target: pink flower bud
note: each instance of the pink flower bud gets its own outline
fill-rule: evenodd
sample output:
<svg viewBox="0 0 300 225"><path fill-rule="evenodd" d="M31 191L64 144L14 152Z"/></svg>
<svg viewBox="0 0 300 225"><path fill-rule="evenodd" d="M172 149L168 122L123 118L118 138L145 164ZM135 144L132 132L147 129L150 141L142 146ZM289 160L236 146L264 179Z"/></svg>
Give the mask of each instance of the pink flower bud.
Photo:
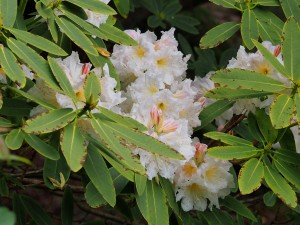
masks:
<svg viewBox="0 0 300 225"><path fill-rule="evenodd" d="M89 72L92 65L91 63L84 63L84 65L82 67L82 73L83 75L87 75Z"/></svg>
<svg viewBox="0 0 300 225"><path fill-rule="evenodd" d="M273 54L276 58L281 52L281 45L277 45L274 50Z"/></svg>
<svg viewBox="0 0 300 225"><path fill-rule="evenodd" d="M195 159L196 165L198 165L203 161L205 154L207 151L207 146L208 145L204 144L197 142L195 145L196 152L195 153Z"/></svg>

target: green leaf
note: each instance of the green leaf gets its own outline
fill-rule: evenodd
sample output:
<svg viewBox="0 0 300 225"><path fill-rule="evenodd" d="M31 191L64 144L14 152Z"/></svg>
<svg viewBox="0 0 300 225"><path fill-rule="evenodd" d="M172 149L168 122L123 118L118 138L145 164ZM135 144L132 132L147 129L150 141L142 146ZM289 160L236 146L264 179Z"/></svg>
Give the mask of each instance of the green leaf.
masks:
<svg viewBox="0 0 300 225"><path fill-rule="evenodd" d="M58 109L50 111L46 113L41 114L33 118L26 121L24 127L23 125L23 130L27 133L40 134L45 133L49 133L60 129L64 127L72 121L76 116L76 111L72 111L74 110L70 108L64 108L62 109Z"/></svg>
<svg viewBox="0 0 300 225"><path fill-rule="evenodd" d="M233 223L232 218L229 214L224 211L222 211L214 207L212 211L205 210L207 211L202 214L205 219L208 223L210 225L232 225Z"/></svg>
<svg viewBox="0 0 300 225"><path fill-rule="evenodd" d="M195 26L200 24L200 22L194 17L192 17L184 15L176 14L178 15L171 16L171 17L166 19L171 25L176 27L186 32L193 34L198 34L199 32L197 28Z"/></svg>
<svg viewBox="0 0 300 225"><path fill-rule="evenodd" d="M201 38L200 43L200 47L203 48L212 48L217 46L225 41L235 34L239 29L240 28L240 24L235 22L226 22L224 23L219 25L210 30Z"/></svg>
<svg viewBox="0 0 300 225"><path fill-rule="evenodd" d="M269 207L273 207L276 203L277 202L277 198L275 194L273 193L275 192L269 191L263 195L263 200L265 205Z"/></svg>
<svg viewBox="0 0 300 225"><path fill-rule="evenodd" d="M287 20L287 21L284 26L283 31L282 53L284 60L284 65L289 76L291 77L294 82L299 83L300 81L300 69L298 65L300 58L299 54L298 54L300 50L300 46L298 45L298 41L300 38L300 31L299 26L295 19L292 17ZM298 6L296 7L300 10ZM293 0L291 0L292 3Z"/></svg>
<svg viewBox="0 0 300 225"><path fill-rule="evenodd" d="M54 147L46 143L42 140L36 136L34 135L29 134L25 134L25 141L34 149L39 153L45 157L54 160L58 160L60 157L59 153L58 153Z"/></svg>
<svg viewBox="0 0 300 225"><path fill-rule="evenodd" d="M285 68L273 54L261 44L257 41L256 40L252 40L254 44L256 47L260 52L268 61L278 72L288 78L289 78L289 76Z"/></svg>
<svg viewBox="0 0 300 225"><path fill-rule="evenodd" d="M49 66L46 60L45 61L42 57L29 47L27 46L23 43L19 41L12 38L9 38L7 42L8 43L8 47L20 58L34 71L36 72L37 76L38 76L43 80L45 81L48 86L56 91L61 92L61 91L56 81L53 76Z"/></svg>
<svg viewBox="0 0 300 225"><path fill-rule="evenodd" d="M161 26L163 23L162 19L157 15L152 15L148 17L147 20L147 25L152 28L155 28Z"/></svg>
<svg viewBox="0 0 300 225"><path fill-rule="evenodd" d="M24 101L22 100L14 99L10 99L4 98L3 101L3 105L1 109L0 108L0 113L1 115L14 116L29 116L32 106L31 106Z"/></svg>
<svg viewBox="0 0 300 225"><path fill-rule="evenodd" d="M299 92L295 94L294 99L295 104L296 108L296 117L299 125L300 123L300 92Z"/></svg>
<svg viewBox="0 0 300 225"><path fill-rule="evenodd" d="M54 16L48 19L48 27L51 35L55 43L56 42L57 44L58 40L58 30L57 25L56 25Z"/></svg>
<svg viewBox="0 0 300 225"><path fill-rule="evenodd" d="M270 110L270 118L274 128L278 129L283 128L289 126L292 122L294 111L295 105L294 107L294 102L292 98L285 94L280 94L275 100L272 104Z"/></svg>
<svg viewBox="0 0 300 225"><path fill-rule="evenodd" d="M237 69L227 69L223 70L220 70L213 74L211 79L216 83L220 83L221 85L225 85L229 88L244 89L249 89L258 91L273 92L279 92L286 89L287 88L289 88L279 81L259 73L247 70Z"/></svg>
<svg viewBox="0 0 300 225"><path fill-rule="evenodd" d="M0 127L6 127L4 128L8 127L12 127L17 126L15 124L11 123L12 122L4 118L0 117Z"/></svg>
<svg viewBox="0 0 300 225"><path fill-rule="evenodd" d="M127 18L127 16L130 10L130 1L128 0L115 0L113 1L119 13L122 17Z"/></svg>
<svg viewBox="0 0 300 225"><path fill-rule="evenodd" d="M7 184L6 179L7 178L3 177L1 178L0 179L0 196L5 197L9 197L9 189Z"/></svg>
<svg viewBox="0 0 300 225"><path fill-rule="evenodd" d="M209 91L205 94L205 97L219 99L241 99L258 98L273 94L271 93L273 92L268 92L258 91L246 89L233 89L221 87L217 87L219 88L215 88Z"/></svg>
<svg viewBox="0 0 300 225"><path fill-rule="evenodd" d="M181 217L179 207L176 201L176 199L174 193L173 184L168 180L164 178L160 177L160 179L159 180L163 190L167 198L168 204L173 211L175 213L177 217Z"/></svg>
<svg viewBox="0 0 300 225"><path fill-rule="evenodd" d="M131 46L136 46L137 44L135 40L134 40L128 35L119 29L111 25L104 23L106 24L101 24L100 28L99 26L100 31L104 33L108 39L115 42L119 44Z"/></svg>
<svg viewBox="0 0 300 225"><path fill-rule="evenodd" d="M13 210L17 216L16 221L17 222L13 224L20 225L26 225L26 212L24 207L22 203L19 195L15 192L14 191L13 198Z"/></svg>
<svg viewBox="0 0 300 225"><path fill-rule="evenodd" d="M239 188L242 194L249 194L253 192L258 189L261 185L262 179L264 175L264 173L263 164L258 159L254 158L252 158L246 162L240 170L238 177L238 180Z"/></svg>
<svg viewBox="0 0 300 225"><path fill-rule="evenodd" d="M252 143L251 142L241 138L228 134L220 132L207 132L209 133L205 133L204 136L208 137L208 138L222 142L229 145L242 146L249 146L253 147Z"/></svg>
<svg viewBox="0 0 300 225"><path fill-rule="evenodd" d="M129 142L145 150L156 154L162 156L167 157L173 159L183 159L183 156L175 150L165 144L150 136L146 134L139 132L139 131L128 128L122 125L119 125L113 122L102 120L101 122L106 129L108 129L112 131L112 133L125 139L125 141Z"/></svg>
<svg viewBox="0 0 300 225"><path fill-rule="evenodd" d="M119 124L121 124L127 127L139 130L140 131L145 131L149 129L141 123L129 117L123 116L112 111L103 107L98 106L97 108L99 109L101 114L102 114L109 119ZM97 115L96 113L95 116Z"/></svg>
<svg viewBox="0 0 300 225"><path fill-rule="evenodd" d="M250 50L254 47L254 45L252 41L252 39L257 40L259 36L257 23L256 19L255 14L253 11L248 8L243 13L241 23L241 34L244 42L247 48Z"/></svg>
<svg viewBox="0 0 300 225"><path fill-rule="evenodd" d="M53 225L53 223L50 216L45 211L41 206L36 203L36 201L35 201L29 197L25 196L20 196L21 201L27 212L36 224L41 225Z"/></svg>
<svg viewBox="0 0 300 225"><path fill-rule="evenodd" d="M166 197L161 187L157 184L155 180L149 181L148 179L146 189L142 195L141 196L136 194L136 200L139 208L142 214L149 224L158 225L164 224L167 225L169 224L169 219L167 203Z"/></svg>
<svg viewBox="0 0 300 225"><path fill-rule="evenodd" d="M117 14L116 11L106 4L100 1L96 0L83 1L79 0L65 0L76 5L82 8L91 10L91 11L102 14L109 15L113 15Z"/></svg>
<svg viewBox="0 0 300 225"><path fill-rule="evenodd" d="M71 189L67 186L64 192L63 199L62 197L61 214L61 224L64 225L72 225L73 223L73 197Z"/></svg>
<svg viewBox="0 0 300 225"><path fill-rule="evenodd" d="M283 161L277 160L275 160L275 165L278 171L282 174L284 178L292 184L298 189L300 189L300 176L299 178L300 169L297 167L292 166L288 164Z"/></svg>
<svg viewBox="0 0 300 225"><path fill-rule="evenodd" d="M287 19L288 17L294 16L298 23L300 23L300 15L299 2L298 4L297 0L288 0L290 1L283 0L279 0L284 13Z"/></svg>
<svg viewBox="0 0 300 225"><path fill-rule="evenodd" d="M85 139L80 130L76 125L76 121L74 121L66 126L61 133L60 144L61 142L61 148L67 162L72 171L76 172L80 170L82 167L85 161L87 152L87 148Z"/></svg>
<svg viewBox="0 0 300 225"><path fill-rule="evenodd" d="M273 143L276 139L278 134L278 130L274 129L271 122L270 117L267 115L266 114L264 109L257 109L256 112L257 123L260 130L265 139L269 144L273 144Z"/></svg>
<svg viewBox="0 0 300 225"><path fill-rule="evenodd" d="M254 4L258 4L264 6L278 6L280 5L278 0L253 0L252 3Z"/></svg>
<svg viewBox="0 0 300 225"><path fill-rule="evenodd" d="M6 225L14 225L16 221L16 215L12 212L11 211L4 207L0 207L0 217L2 222L0 222Z"/></svg>
<svg viewBox="0 0 300 225"><path fill-rule="evenodd" d="M226 8L230 8L237 9L237 1L235 0L208 0L211 2L217 5L219 5Z"/></svg>
<svg viewBox="0 0 300 225"><path fill-rule="evenodd" d="M264 143L264 140L258 126L257 121L254 114L251 112L249 112L248 116L247 120L248 118L248 124L249 130L254 139L262 143Z"/></svg>
<svg viewBox="0 0 300 225"><path fill-rule="evenodd" d="M58 25L65 34L77 45L85 51L93 55L98 55L98 53L95 48L94 48L92 43L82 31L70 21L67 19L63 17L55 17L55 20Z"/></svg>
<svg viewBox="0 0 300 225"><path fill-rule="evenodd" d="M24 135L21 129L15 129L11 131L10 131L8 135L6 136L5 141L6 144L8 148L12 150L16 150L20 148L22 145L24 139Z"/></svg>
<svg viewBox="0 0 300 225"><path fill-rule="evenodd" d="M25 87L26 83L26 77L24 72L20 67L17 62L17 59L9 49L2 46L0 46L0 59L1 67L4 71L7 76L14 82L20 86L21 88Z"/></svg>
<svg viewBox="0 0 300 225"><path fill-rule="evenodd" d="M51 69L54 75L60 86L66 95L72 98L76 98L76 96L73 88L67 76L64 71L61 67L60 65L55 59L48 56L48 61Z"/></svg>
<svg viewBox="0 0 300 225"><path fill-rule="evenodd" d="M88 152L86 161L84 165L84 168L91 181L96 188L97 190L112 207L114 207L116 203L116 194L112 178L109 171L103 158L99 152L93 145L89 145L88 148Z"/></svg>
<svg viewBox="0 0 300 225"><path fill-rule="evenodd" d="M201 121L201 126L194 129L196 131L202 128L203 128L210 123L217 117L221 115L226 111L231 108L234 103L234 101L224 100L219 100L206 107L200 112L199 118Z"/></svg>
<svg viewBox="0 0 300 225"><path fill-rule="evenodd" d="M18 7L17 14L14 26L13 27L20 30L24 30L24 32L27 28L26 27L25 21L23 15L24 14L20 11L20 7Z"/></svg>
<svg viewBox="0 0 300 225"><path fill-rule="evenodd" d="M218 147L209 148L207 154L212 157L220 159L228 160L239 159L244 159L249 158L255 156L263 150L261 150L251 146L220 146Z"/></svg>
<svg viewBox="0 0 300 225"><path fill-rule="evenodd" d="M282 161L298 166L299 166L300 158L300 154L298 153L287 150L280 149L273 152L276 154L274 155L278 160Z"/></svg>
<svg viewBox="0 0 300 225"><path fill-rule="evenodd" d="M264 174L265 180L267 184L270 188L277 196L279 198L286 204L293 208L297 207L297 198L295 193L291 187L281 175L274 169L266 165L264 167Z"/></svg>
<svg viewBox="0 0 300 225"><path fill-rule="evenodd" d="M101 84L99 79L95 73L90 73L85 81L84 88L84 93L86 101L91 107L95 107L97 104L99 100L101 93Z"/></svg>
<svg viewBox="0 0 300 225"><path fill-rule="evenodd" d="M62 56L66 56L67 54L64 50L57 45L50 41L38 35L35 35L29 32L11 28L11 29L8 30L17 38L25 42L42 50L55 55Z"/></svg>
<svg viewBox="0 0 300 225"><path fill-rule="evenodd" d="M9 28L13 26L15 22L17 14L17 8L18 4L17 0L1 0L0 3L0 13L1 17L0 20L2 20L3 26L7 28ZM0 21L0 25L2 25L1 23Z"/></svg>
<svg viewBox="0 0 300 225"><path fill-rule="evenodd" d="M243 204L235 198L229 195L230 196L228 196L222 200L221 204L225 206L227 208L242 216L247 218L255 222L257 222L257 220L256 218L250 209L249 209Z"/></svg>
<svg viewBox="0 0 300 225"><path fill-rule="evenodd" d="M134 181L136 189L138 195L142 195L144 192L146 188L147 182L147 177L136 173L135 176L135 181Z"/></svg>

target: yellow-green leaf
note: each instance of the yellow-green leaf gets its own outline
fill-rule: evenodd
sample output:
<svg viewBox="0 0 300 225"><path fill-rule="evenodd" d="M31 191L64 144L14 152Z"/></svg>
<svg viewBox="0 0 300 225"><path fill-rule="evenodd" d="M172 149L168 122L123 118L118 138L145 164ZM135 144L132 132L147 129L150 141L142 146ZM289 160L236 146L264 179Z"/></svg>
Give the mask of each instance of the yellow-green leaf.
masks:
<svg viewBox="0 0 300 225"><path fill-rule="evenodd" d="M241 34L244 42L247 48L251 50L254 46L252 39L257 40L259 36L257 23L256 19L255 14L252 10L248 8L243 13L241 23Z"/></svg>
<svg viewBox="0 0 300 225"><path fill-rule="evenodd" d="M101 93L101 84L99 79L95 73L90 73L87 77L87 78L84 85L84 93L86 101L92 108L96 106L99 100Z"/></svg>
<svg viewBox="0 0 300 225"><path fill-rule="evenodd" d="M24 135L21 129L15 129L11 131L10 131L8 135L6 136L5 141L6 144L8 148L12 150L16 150L20 148L22 145L24 139Z"/></svg>
<svg viewBox="0 0 300 225"><path fill-rule="evenodd" d="M219 146L217 147L209 148L207 154L212 157L220 159L229 160L238 159L242 159L249 158L255 156L263 150L256 149L256 148L252 146Z"/></svg>
<svg viewBox="0 0 300 225"><path fill-rule="evenodd" d="M106 4L98 0L91 0L87 1L77 0L65 0L76 5L82 8L91 10L94 12L107 15L115 15L116 13L116 11L112 8Z"/></svg>
<svg viewBox="0 0 300 225"><path fill-rule="evenodd" d="M2 20L3 26L7 28L12 27L13 27L14 24L16 19L17 13L17 8L18 4L17 0L1 0L0 3L0 20Z"/></svg>
<svg viewBox="0 0 300 225"><path fill-rule="evenodd" d="M232 135L220 132L208 132L203 135L214 140L216 140L224 143L229 145L242 146L249 146L253 147L252 143L249 141Z"/></svg>

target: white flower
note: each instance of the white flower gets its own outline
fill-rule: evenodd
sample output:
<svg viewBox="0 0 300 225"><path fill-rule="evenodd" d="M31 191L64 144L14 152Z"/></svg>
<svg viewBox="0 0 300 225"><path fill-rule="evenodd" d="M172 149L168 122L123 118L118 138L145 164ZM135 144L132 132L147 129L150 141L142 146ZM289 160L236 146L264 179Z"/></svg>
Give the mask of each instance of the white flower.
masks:
<svg viewBox="0 0 300 225"><path fill-rule="evenodd" d="M101 25L99 24L105 23L108 17L108 15L105 15L100 13L94 12L91 10L85 9L85 13L87 14L88 18L86 21L94 25L94 26L98 27ZM106 4L108 4L110 0L98 0Z"/></svg>

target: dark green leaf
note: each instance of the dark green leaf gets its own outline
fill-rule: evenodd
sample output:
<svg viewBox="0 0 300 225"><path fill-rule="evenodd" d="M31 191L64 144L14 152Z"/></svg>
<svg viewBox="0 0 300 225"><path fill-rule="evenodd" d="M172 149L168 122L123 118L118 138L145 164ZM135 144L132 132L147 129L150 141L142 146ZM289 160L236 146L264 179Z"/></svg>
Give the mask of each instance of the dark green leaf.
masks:
<svg viewBox="0 0 300 225"><path fill-rule="evenodd" d="M12 150L16 150L20 148L22 145L24 139L24 135L21 129L15 129L11 131L10 131L8 135L6 136L5 141L6 144L8 148Z"/></svg>
<svg viewBox="0 0 300 225"><path fill-rule="evenodd" d="M94 12L107 15L115 15L116 13L114 9L113 9L109 6L103 2L96 0L83 1L79 0L65 0L76 5L82 8L91 10Z"/></svg>
<svg viewBox="0 0 300 225"><path fill-rule="evenodd" d="M278 130L274 129L271 122L270 117L267 115L266 114L264 109L257 109L256 112L257 123L260 130L260 131L264 137L265 140L270 144L272 144L276 139L278 134Z"/></svg>
<svg viewBox="0 0 300 225"><path fill-rule="evenodd" d="M2 223L6 225L14 225L16 221L16 215L12 212L6 208L4 207L0 207L0 213L1 223Z"/></svg>
<svg viewBox="0 0 300 225"><path fill-rule="evenodd" d="M273 193L275 192L269 191L268 192L264 194L263 199L265 205L269 207L273 207L277 201L277 198L275 194Z"/></svg>
<svg viewBox="0 0 300 225"><path fill-rule="evenodd" d="M64 225L72 225L73 223L73 198L71 189L68 187L66 187L62 200L61 211L61 224Z"/></svg>

